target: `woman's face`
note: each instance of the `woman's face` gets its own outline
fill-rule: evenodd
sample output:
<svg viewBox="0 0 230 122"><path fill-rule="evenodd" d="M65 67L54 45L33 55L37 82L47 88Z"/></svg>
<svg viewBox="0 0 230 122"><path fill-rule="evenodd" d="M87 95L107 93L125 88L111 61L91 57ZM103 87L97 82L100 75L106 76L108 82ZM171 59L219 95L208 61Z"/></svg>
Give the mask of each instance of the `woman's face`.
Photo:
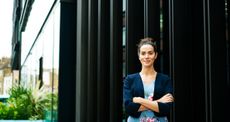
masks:
<svg viewBox="0 0 230 122"><path fill-rule="evenodd" d="M152 67L156 58L157 58L157 54L154 50L153 46L148 44L144 44L146 45L142 45L140 48L139 57L140 63L141 61L142 66L147 67Z"/></svg>

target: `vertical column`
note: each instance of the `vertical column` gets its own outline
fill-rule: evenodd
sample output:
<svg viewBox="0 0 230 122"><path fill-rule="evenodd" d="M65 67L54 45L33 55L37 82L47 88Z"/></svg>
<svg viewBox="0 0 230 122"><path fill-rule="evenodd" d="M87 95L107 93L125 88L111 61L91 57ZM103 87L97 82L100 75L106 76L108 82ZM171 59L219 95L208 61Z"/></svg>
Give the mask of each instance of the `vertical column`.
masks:
<svg viewBox="0 0 230 122"><path fill-rule="evenodd" d="M97 13L98 8L98 4L97 1L93 0L89 0L88 3L88 40L84 40L87 41L88 41L87 48L87 53L85 53L83 54L89 58L86 60L87 64L87 73L88 77L87 82L87 94L85 94L87 98L87 107L86 105L87 113L87 120L88 122L92 122L96 120L97 116L98 115L94 113L97 113L97 87L94 86L97 86L97 63L97 23L98 11ZM84 82L83 80L82 82Z"/></svg>
<svg viewBox="0 0 230 122"><path fill-rule="evenodd" d="M126 73L128 74L140 71L140 63L137 54L137 46L136 46L140 39L144 37L144 1L141 0L137 1L131 0L127 0L126 5L126 31L126 65Z"/></svg>
<svg viewBox="0 0 230 122"><path fill-rule="evenodd" d="M158 47L160 50L160 45L162 44L160 38L160 0L144 0L144 37L153 37L157 42ZM156 70L159 71L163 69L159 69L162 67L161 59L162 60L161 54L160 52L157 60L156 63Z"/></svg>
<svg viewBox="0 0 230 122"><path fill-rule="evenodd" d="M204 72L205 66L204 64L205 60L204 41L205 37L204 26L206 25L204 22L204 10L203 5L204 7L203 1L197 0L193 0L195 1L190 1L189 4L191 4L188 11L190 14L190 25L188 22L189 28L186 29L189 30L189 35L187 39L187 40L191 41L184 47L189 47L189 51L187 55L189 55L189 60L192 62L188 62L190 72L189 73L189 80L190 78L188 85L190 86L189 91L190 97L189 99L191 104L192 104L191 108L193 116L193 121L205 121L205 115L206 111L205 109L205 105L207 105L205 101L205 70ZM197 101L193 99L195 98L200 100L202 101ZM193 6L197 6L197 8L191 7ZM198 110L199 108L199 112L194 112ZM193 56L196 55L196 58ZM175 82L177 82L176 79Z"/></svg>
<svg viewBox="0 0 230 122"><path fill-rule="evenodd" d="M123 97L122 90L121 90L123 86L122 77L122 56L123 52L122 45L122 0L110 0L110 66L110 87L110 122L118 122L122 120L122 99Z"/></svg>
<svg viewBox="0 0 230 122"><path fill-rule="evenodd" d="M77 40L76 47L76 66L76 87L76 116L75 114L76 120L74 121L79 122L86 122L87 120L87 98L88 92L87 88L88 80L88 76L87 72L88 66L87 60L88 62L88 55L87 57L88 51L88 27L88 0L77 0L77 22L76 20L77 25L77 29L76 36L77 34L76 42Z"/></svg>
<svg viewBox="0 0 230 122"><path fill-rule="evenodd" d="M98 119L97 117L97 122L110 121L109 116L109 98L109 78L109 59L109 35L110 35L109 30L109 26L110 18L109 13L110 9L109 8L110 4L108 0L99 0L98 3L98 28L97 35L98 33L97 52L97 97L97 114L96 112Z"/></svg>
<svg viewBox="0 0 230 122"><path fill-rule="evenodd" d="M227 31L226 35L227 41L226 39L227 43L226 41L227 51L227 74L230 74L230 0L227 0L227 14L228 12L227 17L227 22L226 33ZM229 92L228 98L230 98L230 75L227 75L227 83L228 89L227 87L228 90L228 94Z"/></svg>
<svg viewBox="0 0 230 122"><path fill-rule="evenodd" d="M173 81L174 87L175 100L174 116L173 121L183 121L189 119L188 121L205 121L205 88L204 90L205 85L204 78L205 78L204 73L204 44L203 39L204 41L204 37L203 26L204 28L203 19L203 5L202 1L196 0L189 0L185 1L181 0L172 0L168 2L169 8L169 14L168 18L169 22L168 35L167 37L167 31L164 31L167 39L169 36L168 48L169 46L169 71ZM201 102L196 101L198 98ZM164 49L168 45L164 45ZM192 6L196 6L196 10L194 7Z"/></svg>
<svg viewBox="0 0 230 122"><path fill-rule="evenodd" d="M172 21L171 20L173 16L168 16L171 15L172 11L171 6L172 8L171 4L172 0L160 0L161 8L160 8L161 10L161 14L163 15L161 15L163 19L161 31L160 30L161 36L160 35L161 44L161 48L160 46L161 52L161 60L160 58L161 66L161 71L167 74L168 74L172 75L171 74L169 71L169 66L171 63L169 59L171 55L169 55L170 51L169 53L169 36L171 39L171 31L172 23L171 25Z"/></svg>
<svg viewBox="0 0 230 122"><path fill-rule="evenodd" d="M157 40L161 39L160 38L160 0L144 0L144 36L147 37L147 36L155 38Z"/></svg>
<svg viewBox="0 0 230 122"><path fill-rule="evenodd" d="M225 1L223 1L207 0L207 12L209 15L208 21L209 23L208 27L209 25L208 45L209 60L207 60L209 65L208 66L209 81L210 83L209 88L210 86L210 90L207 95L210 95L210 100L211 102L209 107L211 108L210 110L210 114L209 116L211 121L208 122L223 121L224 121L229 118L227 113L221 113L217 111L227 111L229 107L229 102L227 99L223 101L218 100L224 98L230 94L228 91L227 76L227 68L226 68L229 63L226 62L227 57L226 52L227 52L226 43L226 39L225 8Z"/></svg>
<svg viewBox="0 0 230 122"><path fill-rule="evenodd" d="M61 1L60 8L60 24L60 55L59 60L60 58L59 65L59 95L58 100L59 98L58 113L58 121L61 122L74 122L75 120L75 114L76 112L74 108L75 108L75 104L76 98L75 100L76 80L76 74L75 76L76 68L76 61L75 57L76 53L76 9L75 11L76 5L77 4L69 2Z"/></svg>
<svg viewBox="0 0 230 122"><path fill-rule="evenodd" d="M227 65L228 63L227 68L227 74L230 74L230 0L227 0L225 4L227 4L226 7L227 11L226 9L226 40L227 54ZM230 75L227 75L227 82L229 91L227 92L230 93L230 79ZM230 98L230 94L229 93L229 96Z"/></svg>
<svg viewBox="0 0 230 122"><path fill-rule="evenodd" d="M229 63L227 61L226 33L225 14L225 10L224 1L220 2L213 0L205 0L201 1L197 0L191 0L187 1L179 0L169 1L169 53L171 65L170 66L170 71L174 80L176 102L175 105L175 117L174 121L182 121L188 117L192 121L204 121L208 122L217 121L224 121L228 116L224 113L220 113L219 111L228 110L227 100L223 101L219 101L219 99L229 96L228 87L229 89L228 80L227 67ZM196 101L198 98L201 102ZM196 9L192 7L196 5Z"/></svg>

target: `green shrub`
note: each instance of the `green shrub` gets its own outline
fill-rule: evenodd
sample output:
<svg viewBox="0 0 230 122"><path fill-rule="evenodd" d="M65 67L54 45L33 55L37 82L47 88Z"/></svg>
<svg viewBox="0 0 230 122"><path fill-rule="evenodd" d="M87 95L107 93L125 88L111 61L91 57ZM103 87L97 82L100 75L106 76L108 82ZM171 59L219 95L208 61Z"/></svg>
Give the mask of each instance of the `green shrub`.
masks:
<svg viewBox="0 0 230 122"><path fill-rule="evenodd" d="M56 109L57 111L57 93L51 93L47 88L41 87L42 88L36 87L40 85L38 85L34 88L28 88L18 85L16 85L12 87L9 92L10 97L7 99L6 103L0 103L0 119L11 120L35 120L44 119L45 115L45 113L44 112L48 110L52 110Z"/></svg>

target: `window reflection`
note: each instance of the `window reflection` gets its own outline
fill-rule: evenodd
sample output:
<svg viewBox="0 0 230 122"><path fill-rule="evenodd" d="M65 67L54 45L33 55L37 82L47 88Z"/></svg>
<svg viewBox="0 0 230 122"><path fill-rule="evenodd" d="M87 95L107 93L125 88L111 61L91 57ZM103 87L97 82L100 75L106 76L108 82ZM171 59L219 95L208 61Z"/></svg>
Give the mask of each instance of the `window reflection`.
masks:
<svg viewBox="0 0 230 122"><path fill-rule="evenodd" d="M52 103L50 103L52 107L46 110L43 117L47 120L57 119L57 106L58 86L59 54L59 35L60 26L59 28L60 22L60 6L58 1L52 10L51 7L53 2L47 3L46 1L44 2L41 1L42 3L47 5L45 11L42 11L39 15L42 14L41 18L38 19L38 14L34 13L32 12L29 18L28 23L26 30L22 35L22 55L25 57L22 57L21 62L22 62L21 77L20 83L26 87L30 87L35 88L37 83L41 81L44 88L48 89L48 92L53 93L51 98ZM33 7L34 11L37 9L41 10L41 6L36 6L36 3ZM49 11L51 11L51 15L47 16ZM45 17L48 17L47 21L45 21ZM43 23L44 23L44 27L42 28ZM42 29L41 33L38 32Z"/></svg>

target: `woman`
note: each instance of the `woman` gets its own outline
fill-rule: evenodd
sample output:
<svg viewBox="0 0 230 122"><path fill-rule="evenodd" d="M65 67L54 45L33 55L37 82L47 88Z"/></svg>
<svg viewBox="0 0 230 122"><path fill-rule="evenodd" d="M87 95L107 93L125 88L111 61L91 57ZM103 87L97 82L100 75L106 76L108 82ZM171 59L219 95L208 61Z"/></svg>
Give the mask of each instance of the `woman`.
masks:
<svg viewBox="0 0 230 122"><path fill-rule="evenodd" d="M123 94L124 100L125 110L128 115L128 122L166 122L168 121L167 117L169 113L172 106L172 104L174 100L173 95L172 96L173 90L172 83L170 79L167 75L157 72L154 67L154 63L158 55L157 50L156 42L151 38L143 38L145 39L141 39L138 45L138 55L142 68L140 72L133 74L127 75L125 79L124 78Z"/></svg>

